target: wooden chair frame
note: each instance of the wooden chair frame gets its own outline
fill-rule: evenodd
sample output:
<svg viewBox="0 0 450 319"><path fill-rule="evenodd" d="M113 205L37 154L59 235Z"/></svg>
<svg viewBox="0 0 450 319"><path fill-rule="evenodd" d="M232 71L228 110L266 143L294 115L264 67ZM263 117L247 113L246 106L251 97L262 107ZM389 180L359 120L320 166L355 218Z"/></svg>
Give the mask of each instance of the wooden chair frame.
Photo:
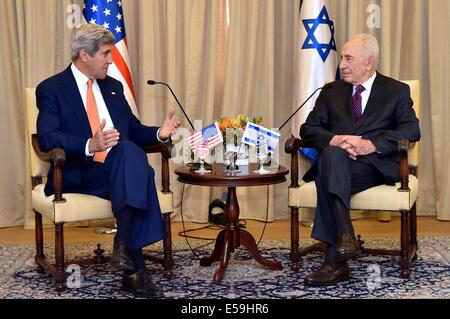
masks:
<svg viewBox="0 0 450 319"><path fill-rule="evenodd" d="M67 274L65 271L66 266L70 264L86 265L106 263L111 258L103 256L104 251L97 243L97 249L94 250L95 257L91 258L65 261L64 250L64 222L55 223L55 264L50 263L44 253L43 247L44 243L42 216L39 212L35 210L35 233L36 251L35 260L37 264L37 273L49 272L54 278L55 284L56 291L65 291ZM42 152L39 148L37 134L32 134L32 146L39 158L43 161L53 163L54 171L54 203L60 203L65 202L63 191L63 178L62 168L66 160L65 150L59 148L55 148L48 152ZM162 214L168 236L163 242L163 258L157 257L147 252L144 253L146 258L162 265L164 271L164 275L168 278L172 277L172 269L174 266L174 262L172 254L172 248L170 211ZM142 147L146 153L160 153L162 164L162 193L171 193L170 187L169 164L169 160L172 156L173 144L160 144ZM32 188L42 183L42 176L32 176Z"/></svg>
<svg viewBox="0 0 450 319"><path fill-rule="evenodd" d="M401 268L400 276L403 278L409 278L410 274L410 268L412 261L417 259L417 226L416 203L415 201L410 210L400 210L401 217L400 236L400 249L395 250L377 249L367 249L362 246L364 242L358 234L358 240L362 248L363 254L399 256L399 264ZM291 248L289 258L292 262L291 268L296 272L299 268L299 264L300 258L314 251L325 251L325 244L318 243L299 250L299 215L298 211L299 207L291 207ZM410 191L409 184L409 174L417 175L417 166L408 166L408 151L414 147L415 143L411 143L407 140L403 139L398 142L398 148L400 159L400 181L401 185L398 192L406 192ZM289 138L285 145L285 152L291 154L291 181L290 188L296 188L300 187L299 183L298 160L299 149L305 147L313 147L311 143L307 141L294 138Z"/></svg>

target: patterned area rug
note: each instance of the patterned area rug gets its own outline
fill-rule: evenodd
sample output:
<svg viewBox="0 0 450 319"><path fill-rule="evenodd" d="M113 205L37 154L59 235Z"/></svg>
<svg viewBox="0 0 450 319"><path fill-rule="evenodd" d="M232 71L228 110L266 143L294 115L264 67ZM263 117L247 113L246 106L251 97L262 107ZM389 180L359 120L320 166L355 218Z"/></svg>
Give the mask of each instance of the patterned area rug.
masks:
<svg viewBox="0 0 450 319"><path fill-rule="evenodd" d="M302 260L301 267L298 272L291 271L288 256L289 241L263 241L260 246L264 257L282 262L284 269L280 271L266 270L253 260L245 249L238 249L231 259L223 280L220 284L211 284L217 264L207 267L201 267L198 260L187 247L184 241L174 242L175 258L174 278L170 280L164 279L160 266L149 264L155 284L164 289L166 298L187 299L205 298L210 299L233 298L248 299L343 298L383 299L392 298L450 298L450 237L421 237L419 241L419 259L413 264L410 280L404 280L399 277L399 268L394 257L361 256L358 260L350 262L351 280L334 286L319 288L303 286L304 277L319 266L323 257L318 254L310 254ZM35 271L34 256L34 245L1 245L0 250L0 298L14 299L21 298L57 299L61 298L80 299L125 299L134 297L121 290L121 273L116 271L107 264L81 268L80 287L71 288L60 294L54 291L52 279L48 276L39 274ZM95 247L93 243L70 244L66 249L66 255L80 257L90 256ZM368 238L365 247L398 247L398 240ZM199 255L208 256L212 250L212 245L196 251ZM52 247L46 246L45 251L48 257L53 257ZM194 248L204 242L189 241ZM104 245L106 252L111 252L111 245ZM152 248L156 250L161 247L155 244ZM311 244L309 240L301 244Z"/></svg>

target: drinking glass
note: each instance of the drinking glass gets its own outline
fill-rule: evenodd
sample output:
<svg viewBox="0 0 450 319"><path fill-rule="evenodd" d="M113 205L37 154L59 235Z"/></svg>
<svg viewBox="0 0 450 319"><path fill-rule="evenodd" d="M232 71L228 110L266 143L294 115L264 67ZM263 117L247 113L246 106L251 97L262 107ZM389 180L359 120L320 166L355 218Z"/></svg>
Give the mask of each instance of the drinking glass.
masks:
<svg viewBox="0 0 450 319"><path fill-rule="evenodd" d="M204 159L208 156L209 152L209 148L206 145L202 144L198 144L196 150L198 152L196 152L200 162L200 167L199 169L194 171L194 172L200 174L209 173L212 171L210 170L205 169L204 164Z"/></svg>
<svg viewBox="0 0 450 319"><path fill-rule="evenodd" d="M265 169L264 170L264 165L269 157L268 147L267 142L263 135L259 135L257 139L258 141L256 151L256 156L258 160L259 164L259 169L253 172L255 172L261 174L265 174L270 173L270 171Z"/></svg>

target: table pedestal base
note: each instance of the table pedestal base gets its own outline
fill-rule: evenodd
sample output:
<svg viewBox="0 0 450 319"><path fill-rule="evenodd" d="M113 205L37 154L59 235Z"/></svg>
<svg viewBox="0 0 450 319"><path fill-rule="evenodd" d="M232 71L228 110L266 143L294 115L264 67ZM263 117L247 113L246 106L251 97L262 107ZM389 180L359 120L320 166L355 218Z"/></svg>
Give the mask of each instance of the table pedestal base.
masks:
<svg viewBox="0 0 450 319"><path fill-rule="evenodd" d="M245 247L256 261L262 265L272 270L282 270L283 268L281 263L275 260L268 260L262 257L257 247L255 240L252 235L248 232L239 228L237 222L239 214L239 209L235 187L228 187L228 195L225 210L225 215L227 219L227 223L226 228L219 233L216 241L213 253L210 257L203 257L200 262L200 266L209 266L216 261L220 261L219 266L214 275L213 280L215 283L219 283L223 278L225 272L230 258L230 254L234 252L236 248L241 245Z"/></svg>

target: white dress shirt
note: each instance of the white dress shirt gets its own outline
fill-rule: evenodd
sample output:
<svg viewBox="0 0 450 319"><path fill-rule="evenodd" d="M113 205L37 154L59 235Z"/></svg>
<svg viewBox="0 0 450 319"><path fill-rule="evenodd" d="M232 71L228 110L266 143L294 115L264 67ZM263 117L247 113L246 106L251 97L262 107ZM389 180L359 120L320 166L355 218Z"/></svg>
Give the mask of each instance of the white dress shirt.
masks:
<svg viewBox="0 0 450 319"><path fill-rule="evenodd" d="M115 128L111 118L102 95L100 89L96 80L94 80L92 88L96 103L100 121L101 123L104 118L106 122L105 130ZM88 86L87 85L89 78L84 74L72 63L71 65L71 69L76 81L78 89L80 93L83 103L85 110L87 109L86 100L87 90ZM85 150L86 156L93 156L95 153L89 153L89 138L86 143ZM110 148L106 151L109 152Z"/></svg>
<svg viewBox="0 0 450 319"><path fill-rule="evenodd" d="M377 73L375 72L367 81L361 84L365 89L361 94L362 102L362 113L364 113L371 91L373 84L374 81ZM357 86L355 85L353 85L353 91L352 95L354 94Z"/></svg>
<svg viewBox="0 0 450 319"><path fill-rule="evenodd" d="M114 128L114 123L113 123L107 107L104 100L97 82L95 79L92 86L100 121L101 123L104 118L106 122L105 130ZM77 84L77 86L81 96L85 110L87 110L86 100L87 90L88 86L87 85L89 78L84 74L72 63L71 65L71 69ZM89 153L89 143L90 139L88 139L85 145L85 156L94 156L94 153ZM167 142L171 139L161 140L159 137L159 132L161 128L159 128L156 135L158 141L163 142ZM107 152L109 152L111 148L107 148Z"/></svg>

